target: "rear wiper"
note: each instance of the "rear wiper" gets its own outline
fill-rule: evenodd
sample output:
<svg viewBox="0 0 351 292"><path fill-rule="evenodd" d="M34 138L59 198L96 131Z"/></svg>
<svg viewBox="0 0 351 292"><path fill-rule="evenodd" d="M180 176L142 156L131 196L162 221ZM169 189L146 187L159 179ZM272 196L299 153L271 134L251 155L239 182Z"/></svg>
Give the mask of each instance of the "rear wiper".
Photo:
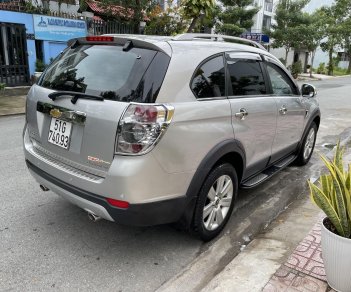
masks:
<svg viewBox="0 0 351 292"><path fill-rule="evenodd" d="M49 94L48 96L51 100L55 101L56 98L62 96L72 96L71 102L74 104L76 104L77 100L80 98L95 100L104 101L104 97L100 96L91 95L79 92L69 91L60 91L58 92L54 92Z"/></svg>

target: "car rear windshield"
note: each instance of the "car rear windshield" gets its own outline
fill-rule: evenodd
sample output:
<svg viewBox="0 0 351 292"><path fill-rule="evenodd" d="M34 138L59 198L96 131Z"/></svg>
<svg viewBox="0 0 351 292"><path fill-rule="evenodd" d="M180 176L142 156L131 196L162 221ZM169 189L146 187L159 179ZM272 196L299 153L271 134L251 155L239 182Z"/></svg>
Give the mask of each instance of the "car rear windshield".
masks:
<svg viewBox="0 0 351 292"><path fill-rule="evenodd" d="M101 96L106 99L119 101L134 102L155 102L159 90L165 75L169 63L170 57L163 53L158 51L134 47L127 51L123 51L121 46L101 45L82 45L77 47L67 49L47 68L38 82L39 86L59 91L72 91Z"/></svg>

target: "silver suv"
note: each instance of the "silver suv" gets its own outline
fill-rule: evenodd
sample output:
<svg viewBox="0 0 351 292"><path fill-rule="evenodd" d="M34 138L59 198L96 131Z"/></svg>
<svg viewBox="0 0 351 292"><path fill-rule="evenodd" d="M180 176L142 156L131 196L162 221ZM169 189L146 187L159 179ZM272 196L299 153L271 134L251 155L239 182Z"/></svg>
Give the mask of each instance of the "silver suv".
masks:
<svg viewBox="0 0 351 292"><path fill-rule="evenodd" d="M179 222L204 240L210 240L220 232L227 222L233 209L238 189L255 187L292 162L303 165L308 162L312 154L320 121L320 113L313 86L305 83L300 90L280 61L256 43L238 38L216 35L184 34L176 37L165 37L122 35L91 36L70 41L67 48L48 67L28 94L24 140L25 157L28 168L43 190L51 190L87 211L92 220L104 219L130 225L151 225Z"/></svg>

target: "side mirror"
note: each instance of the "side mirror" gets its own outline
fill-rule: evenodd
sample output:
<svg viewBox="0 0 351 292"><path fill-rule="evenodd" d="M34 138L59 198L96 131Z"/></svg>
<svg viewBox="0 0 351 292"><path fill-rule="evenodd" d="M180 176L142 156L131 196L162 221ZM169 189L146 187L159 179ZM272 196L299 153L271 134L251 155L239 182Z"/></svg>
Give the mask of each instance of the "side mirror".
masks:
<svg viewBox="0 0 351 292"><path fill-rule="evenodd" d="M307 97L312 98L316 96L317 94L316 88L313 85L309 84L303 84L301 88L301 92L303 97Z"/></svg>

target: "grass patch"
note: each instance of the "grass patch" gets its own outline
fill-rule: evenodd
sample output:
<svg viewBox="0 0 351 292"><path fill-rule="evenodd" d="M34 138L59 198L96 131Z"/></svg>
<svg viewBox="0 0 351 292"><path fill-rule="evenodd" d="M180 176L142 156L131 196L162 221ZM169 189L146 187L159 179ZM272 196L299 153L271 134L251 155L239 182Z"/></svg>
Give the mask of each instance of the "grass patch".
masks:
<svg viewBox="0 0 351 292"><path fill-rule="evenodd" d="M337 67L335 68L334 69L334 76L339 76L348 75L347 70L348 69L344 69Z"/></svg>

